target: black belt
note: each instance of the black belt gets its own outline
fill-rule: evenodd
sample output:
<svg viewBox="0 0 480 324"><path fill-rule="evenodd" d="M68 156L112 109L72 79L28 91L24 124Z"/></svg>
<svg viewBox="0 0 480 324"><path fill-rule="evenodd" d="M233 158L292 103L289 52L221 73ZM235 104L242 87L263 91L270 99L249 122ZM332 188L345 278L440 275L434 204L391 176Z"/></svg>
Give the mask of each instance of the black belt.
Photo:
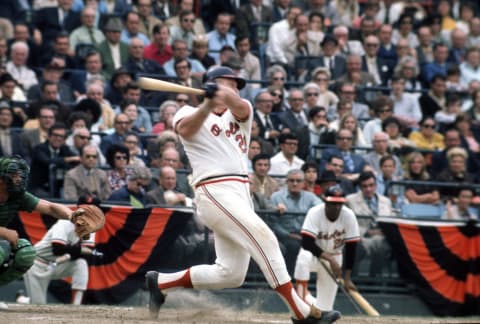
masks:
<svg viewBox="0 0 480 324"><path fill-rule="evenodd" d="M213 180L228 177L239 177L248 179L248 175L242 174L222 174L224 175L212 176L208 177L201 180L197 182L198 183L194 186L196 187L203 183L204 182Z"/></svg>

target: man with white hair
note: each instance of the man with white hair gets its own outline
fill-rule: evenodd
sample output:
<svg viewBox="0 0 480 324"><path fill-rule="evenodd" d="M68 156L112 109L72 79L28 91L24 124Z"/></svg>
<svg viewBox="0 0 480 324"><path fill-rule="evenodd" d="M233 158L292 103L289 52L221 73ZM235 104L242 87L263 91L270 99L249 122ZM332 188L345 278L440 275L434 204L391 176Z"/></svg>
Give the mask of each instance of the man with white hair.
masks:
<svg viewBox="0 0 480 324"><path fill-rule="evenodd" d="M349 32L347 27L343 25L339 25L333 29L333 34L338 43L338 47L340 54L348 55L349 54L355 54L361 56L365 53L361 42L357 40L349 40Z"/></svg>
<svg viewBox="0 0 480 324"><path fill-rule="evenodd" d="M87 44L91 44L96 46L105 40L105 36L99 29L95 28L95 22L96 12L92 7L87 7L82 11L81 19L82 25L74 30L70 35L69 40L71 50L75 51L77 45L82 43Z"/></svg>
<svg viewBox="0 0 480 324"><path fill-rule="evenodd" d="M30 87L39 83L33 70L29 69L26 65L29 53L29 47L25 42L19 41L12 44L11 48L10 61L6 65L6 70L18 83L23 89L26 93Z"/></svg>

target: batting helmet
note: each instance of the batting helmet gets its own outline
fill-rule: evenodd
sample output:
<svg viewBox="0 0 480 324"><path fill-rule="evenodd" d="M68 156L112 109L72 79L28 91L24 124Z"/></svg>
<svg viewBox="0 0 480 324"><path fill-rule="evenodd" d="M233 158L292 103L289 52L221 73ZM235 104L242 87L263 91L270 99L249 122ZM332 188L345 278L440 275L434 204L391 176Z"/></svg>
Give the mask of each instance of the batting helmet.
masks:
<svg viewBox="0 0 480 324"><path fill-rule="evenodd" d="M237 89L241 90L245 87L246 83L246 82L243 78L239 77L235 74L231 68L224 66L217 66L210 68L207 72L204 79L204 82L209 82L213 81L218 78L223 78L232 79L236 81L237 83Z"/></svg>
<svg viewBox="0 0 480 324"><path fill-rule="evenodd" d="M7 191L13 193L21 193L25 191L27 185L29 173L30 170L28 165L23 159L14 157L2 157L0 160L0 177L6 181L7 185Z"/></svg>
<svg viewBox="0 0 480 324"><path fill-rule="evenodd" d="M343 189L338 185L333 185L328 188L325 193L325 202L341 203L345 203L346 201L345 195Z"/></svg>

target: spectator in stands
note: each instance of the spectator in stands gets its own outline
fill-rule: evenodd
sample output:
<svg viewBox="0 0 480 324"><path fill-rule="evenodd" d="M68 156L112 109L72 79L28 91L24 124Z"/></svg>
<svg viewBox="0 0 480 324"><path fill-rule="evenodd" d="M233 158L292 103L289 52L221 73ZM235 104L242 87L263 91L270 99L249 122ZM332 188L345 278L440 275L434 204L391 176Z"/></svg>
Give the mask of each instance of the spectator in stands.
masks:
<svg viewBox="0 0 480 324"><path fill-rule="evenodd" d="M52 98L54 100L59 100L62 102L73 102L74 100L73 92L69 84L64 80L62 78L66 66L64 58L56 58L43 67L42 76L37 85L32 86L27 93L27 98L31 101L36 101L42 99L42 93L41 95L43 84L46 82L52 82L57 84L58 92L58 97Z"/></svg>
<svg viewBox="0 0 480 324"><path fill-rule="evenodd" d="M357 40L349 40L349 31L346 26L342 24L343 25L337 25L333 30L333 36L337 39L338 43L338 51L343 55L355 54L360 56L364 54L363 46L361 42Z"/></svg>
<svg viewBox="0 0 480 324"><path fill-rule="evenodd" d="M249 188L251 196L252 201L254 206L254 210L257 211L273 210L273 208L269 200L263 194L259 192L255 185L253 178L253 174L249 174ZM264 217L264 213L259 213L258 215L263 219L265 220Z"/></svg>
<svg viewBox="0 0 480 324"><path fill-rule="evenodd" d="M230 14L224 13L219 13L216 18L215 22L214 29L206 34L209 41L209 51L211 55L218 64L219 62L219 57L218 52L224 45L228 45L234 48L235 35L234 35L229 32L231 24L231 18Z"/></svg>
<svg viewBox="0 0 480 324"><path fill-rule="evenodd" d="M287 14L289 7L291 3L291 0L276 0L272 2L272 22L275 23L285 18Z"/></svg>
<svg viewBox="0 0 480 324"><path fill-rule="evenodd" d="M158 186L147 192L147 204L164 205L168 205L170 206L175 205L192 206L192 199L188 197L183 193L175 190L176 186L176 170L170 166L165 166L160 168L160 174L158 180Z"/></svg>
<svg viewBox="0 0 480 324"><path fill-rule="evenodd" d="M41 63L45 65L53 61L58 58L65 60L65 69L72 69L76 68L77 64L75 56L75 52L70 50L69 43L69 34L65 32L59 32L55 37L54 42L51 46L46 49L42 48L42 56ZM63 79L67 79L67 75L65 75Z"/></svg>
<svg viewBox="0 0 480 324"><path fill-rule="evenodd" d="M454 220L479 220L478 212L475 207L472 206L473 200L475 193L474 189L470 187L464 187L459 190L455 205L452 200L448 200L446 204L446 209L442 217L443 219Z"/></svg>
<svg viewBox="0 0 480 324"><path fill-rule="evenodd" d="M122 67L114 71L114 73L110 81L105 90L105 98L113 105L119 105L123 98L123 90L126 85L133 81L133 76L128 70Z"/></svg>
<svg viewBox="0 0 480 324"><path fill-rule="evenodd" d="M443 43L436 43L433 48L433 58L434 58L433 62L427 63L423 66L422 71L422 78L424 82L428 85L428 83L433 83L435 75L441 75L442 77L446 77L448 68L450 63L447 63L448 55L449 50L447 45Z"/></svg>
<svg viewBox="0 0 480 324"><path fill-rule="evenodd" d="M459 28L456 28L451 31L450 35L451 41L450 39L450 44L449 55L447 61L454 65L458 65L464 62L467 49L466 46L466 41L467 39L465 31Z"/></svg>
<svg viewBox="0 0 480 324"><path fill-rule="evenodd" d="M405 194L406 202L413 203L435 204L440 203L440 195L437 189L430 185L426 184L427 185L409 185L405 186ZM427 171L424 156L419 152L412 152L407 156L404 176L404 180L423 181L431 181L432 179Z"/></svg>
<svg viewBox="0 0 480 324"><path fill-rule="evenodd" d="M353 54L349 54L346 59L346 71L344 75L337 79L337 82L341 84L344 83L352 83L360 87L371 86L375 84L375 81L372 75L366 72L362 71L362 60L360 55ZM359 94L359 98L365 98L366 94L362 90Z"/></svg>
<svg viewBox="0 0 480 324"><path fill-rule="evenodd" d="M261 91L255 96L254 103L254 119L257 123L259 131L259 136L270 142L274 146L278 146L278 138L281 134L280 130L283 126L277 116L272 115L273 98L268 91Z"/></svg>
<svg viewBox="0 0 480 324"><path fill-rule="evenodd" d="M401 39L407 40L409 48L417 48L419 44L418 38L413 31L414 19L409 13L403 13L400 17L398 21L398 29L394 29L392 37L392 42L397 45L399 41Z"/></svg>
<svg viewBox="0 0 480 324"><path fill-rule="evenodd" d="M129 166L145 166L146 157L143 153L143 149L141 147L140 139L137 133L131 131L126 133L124 137L123 144L128 148L130 153Z"/></svg>
<svg viewBox="0 0 480 324"><path fill-rule="evenodd" d="M469 114L465 113L459 113L456 117L454 124L456 129L459 131L462 138L467 145L468 151L476 155L480 152L480 130L479 125L472 122L472 119Z"/></svg>
<svg viewBox="0 0 480 324"><path fill-rule="evenodd" d="M339 121L338 125L338 129L346 129L350 130L353 135L352 146L358 147L362 147L364 148L372 145L366 142L364 135L359 122L351 113L345 113ZM331 143L331 144L335 144L335 135Z"/></svg>
<svg viewBox="0 0 480 324"><path fill-rule="evenodd" d="M66 127L62 124L55 124L48 129L48 140L35 146L33 149L31 157L31 170L29 182L29 191L40 197L60 197L60 188L63 183L63 171L80 162L80 157L73 154L65 143L66 135ZM50 166L55 165L55 174L50 174ZM46 115L46 112L41 113ZM52 183L54 187L51 187Z"/></svg>
<svg viewBox="0 0 480 324"><path fill-rule="evenodd" d="M80 196L88 195L96 197L101 200L105 200L110 197L111 191L108 181L106 172L96 167L98 157L97 148L93 145L88 145L88 144L82 147L80 157L80 164L67 172L65 175L63 188L64 190L64 199L72 201L77 201Z"/></svg>
<svg viewBox="0 0 480 324"><path fill-rule="evenodd" d="M132 127L134 126L140 129L142 128L146 129L143 131L150 134L152 127L151 117L149 112L145 108L140 105L141 92L141 88L139 87L137 83L131 82L126 85L123 89L123 99L127 101L131 101L137 105L138 115L136 120Z"/></svg>
<svg viewBox="0 0 480 324"><path fill-rule="evenodd" d="M151 181L152 176L150 171L147 167L135 166L127 176L127 183L119 189L112 192L108 200L109 201L126 203L126 204L135 208L143 208L147 203L145 190L149 185Z"/></svg>
<svg viewBox="0 0 480 324"><path fill-rule="evenodd" d="M10 104L6 101L1 100L0 103L0 157L19 156L26 159L27 153L22 145L20 145L20 134L12 129L13 118L14 114Z"/></svg>
<svg viewBox="0 0 480 324"><path fill-rule="evenodd" d="M296 154L298 150L299 141L297 136L293 133L282 133L279 137L280 148L280 152L279 152L271 158L271 167L269 173L270 175L274 175L285 176L289 170L296 169L300 169L304 162L304 160L300 159Z"/></svg>
<svg viewBox="0 0 480 324"><path fill-rule="evenodd" d="M283 66L287 63L287 59L281 45L287 41L293 41L292 36L295 34L291 32L295 30L295 21L296 17L302 13L301 8L297 6L290 6L287 10L285 18L273 24L270 28L268 34L268 41L266 49L266 54L272 64L278 64Z"/></svg>
<svg viewBox="0 0 480 324"><path fill-rule="evenodd" d="M169 43L170 35L170 31L167 25L163 23L160 23L153 26L153 33L152 42L144 48L144 58L155 61L162 66L166 62L172 58L172 49Z"/></svg>
<svg viewBox="0 0 480 324"><path fill-rule="evenodd" d="M126 69L131 73L135 75L140 73L149 74L156 74L165 75L165 71L162 66L158 63L156 61L144 58L144 45L142 41L138 38L131 38L129 45L129 57L125 65Z"/></svg>
<svg viewBox="0 0 480 324"><path fill-rule="evenodd" d="M202 63L196 59L188 58L189 53L188 52L187 44L184 40L180 39L176 39L172 44L172 58L163 64L164 69L166 74L173 77L176 76L174 68L174 64L175 60L182 58L187 58L191 65L192 75L202 76L206 70Z"/></svg>
<svg viewBox="0 0 480 324"><path fill-rule="evenodd" d="M383 24L379 29L379 35L378 33L380 43L379 46L377 57L386 60L390 61L394 65L396 65L398 58L396 52L396 48L392 41L393 27L389 24Z"/></svg>
<svg viewBox="0 0 480 324"><path fill-rule="evenodd" d="M239 58L242 64L242 72L245 79L250 80L262 80L261 71L261 67L260 62L257 56L253 55L250 50L250 41L248 37L241 37L237 36L235 40L235 47ZM260 88L260 84L255 83L253 84L247 84L248 87L253 88Z"/></svg>
<svg viewBox="0 0 480 324"><path fill-rule="evenodd" d="M114 144L120 144L123 142L123 138L126 133L131 127L131 122L129 118L126 114L121 113L116 115L114 122L114 133L104 136L102 139L100 148L101 148L103 154L106 154L110 146Z"/></svg>
<svg viewBox="0 0 480 324"><path fill-rule="evenodd" d="M439 131L441 132L450 127L454 124L457 116L461 111L461 101L460 97L454 94L450 94L447 98L446 103L446 107L444 110L438 111L435 113L434 117L439 126L438 127Z"/></svg>
<svg viewBox="0 0 480 324"><path fill-rule="evenodd" d="M319 95L317 99L317 106L319 106L327 108L338 104L339 99L334 92L330 91L328 87L330 83L331 76L329 68L325 67L317 67L312 71L311 76L312 76L311 81L317 84L320 90Z"/></svg>
<svg viewBox="0 0 480 324"><path fill-rule="evenodd" d="M178 8L177 13L175 16L171 16L170 18L166 20L166 24L169 26L180 26L180 19L178 13L182 11L187 11L194 12L194 1L190 0L182 0L178 1ZM205 29L204 24L201 18L196 16L193 28L195 35L201 35L205 34ZM208 8L211 9L213 8Z"/></svg>
<svg viewBox="0 0 480 324"><path fill-rule="evenodd" d="M81 17L81 21L82 25L73 30L69 38L70 50L74 52L77 50L77 45L84 44L89 44L94 46L98 45L105 40L105 36L99 29L95 28L95 21L96 13L94 9L90 7L85 7L82 12Z"/></svg>
<svg viewBox="0 0 480 324"><path fill-rule="evenodd" d="M80 156L80 153L83 147L87 145L93 145L97 150L97 167L105 165L106 161L98 146L94 142L90 142L92 138L90 131L84 126L74 127L70 129L71 134L67 138L66 143L70 149L75 155ZM78 122L83 120L82 119L78 119L76 124L80 125L82 123ZM76 112L71 115L82 113L80 112Z"/></svg>
<svg viewBox="0 0 480 324"><path fill-rule="evenodd" d="M373 76L376 85L381 85L386 86L389 80L392 76L394 67L394 62L378 57L379 48L380 42L377 36L373 35L370 35L366 37L364 44L365 54L362 58L362 71L367 72Z"/></svg>
<svg viewBox="0 0 480 324"><path fill-rule="evenodd" d="M279 241L290 273L293 273L294 263L301 244L301 239L300 230L304 220L306 212L311 208L323 202L313 193L303 190L304 184L304 172L298 169L290 169L286 176L286 187L272 194L271 199L272 204L278 213L278 216L273 220L271 225L272 229Z"/></svg>
<svg viewBox="0 0 480 324"><path fill-rule="evenodd" d="M351 152L353 139L353 136L351 131L347 129L340 129L336 135L336 147L332 148L325 149L322 154L322 158L320 162L320 170L323 171L327 162L331 158L329 157L333 155L343 157L344 165L342 177L349 179L351 181L355 181L363 170L366 164L366 163L362 156Z"/></svg>
<svg viewBox="0 0 480 324"><path fill-rule="evenodd" d="M372 105L375 114L375 118L368 121L363 128L363 132L367 145L371 145L372 143L374 134L382 130L382 123L385 119L393 116L393 103L392 99L386 96L380 96L375 99Z"/></svg>
<svg viewBox="0 0 480 324"><path fill-rule="evenodd" d="M434 76L431 80L430 86L430 90L426 93L422 94L419 99L419 103L421 107L423 117L433 117L437 111L444 110L446 106L446 80L445 76L439 74Z"/></svg>
<svg viewBox="0 0 480 324"><path fill-rule="evenodd" d="M309 130L309 141L311 149L314 150L314 145L323 144L329 144L330 138L334 136L334 130L330 129L325 108L323 107L315 106L308 112L309 120L308 128ZM317 152L314 151L310 153L313 157L317 157Z"/></svg>
<svg viewBox="0 0 480 324"><path fill-rule="evenodd" d="M191 70L191 66L190 62L186 59L181 58L174 61L174 67L178 83L185 86L193 88L202 88L202 80L197 77L192 75ZM201 96L194 95L189 93L189 103L193 106L197 106L201 100Z"/></svg>
<svg viewBox="0 0 480 324"><path fill-rule="evenodd" d="M254 40L255 40L254 47L255 48L267 41L267 35L268 27L260 24L267 24L272 23L272 8L263 4L261 0L251 0L246 4L242 5L239 10L236 11L235 15L236 37L248 38Z"/></svg>
<svg viewBox="0 0 480 324"><path fill-rule="evenodd" d="M382 274L383 267L390 253L390 248L381 230L376 223L375 219L379 216L393 216L391 201L386 197L377 193L377 185L375 175L371 172L362 172L358 179L360 191L356 193L347 196L347 204L353 211L357 217L362 238L361 242L357 251L357 262L367 256L370 260L369 271L369 277L375 277ZM358 216L366 216L361 218Z"/></svg>
<svg viewBox="0 0 480 324"><path fill-rule="evenodd" d="M351 113L359 120L364 120L370 118L368 106L362 103L356 101L357 90L355 84L351 83L343 83L338 87L339 91L339 95L340 101L350 102L352 106ZM334 120L339 118L337 110L335 106L330 106L328 112L329 120Z"/></svg>
<svg viewBox="0 0 480 324"><path fill-rule="evenodd" d="M420 91L422 90L422 84L418 78L419 74L419 70L418 66L417 61L414 57L410 56L405 56L399 60L397 65L395 68L394 75L401 78L405 79L405 86L404 88L408 91L414 91L418 93L412 93L413 96L414 94L417 98L421 95Z"/></svg>
<svg viewBox="0 0 480 324"><path fill-rule="evenodd" d="M466 163L468 159L468 155L467 151L463 148L459 147L455 147L448 150L446 154L447 159L448 163L447 168L440 172L436 178L436 180L443 182L473 184L475 180L475 176L467 171ZM440 187L440 193L442 200L450 199L458 195L459 189L454 187Z"/></svg>
<svg viewBox="0 0 480 324"><path fill-rule="evenodd" d="M15 22L14 29L14 33L13 38L9 39L7 45L10 50L14 42L24 42L28 46L29 52L28 58L25 65L31 68L38 67L40 59L40 50L39 45L42 43L40 42L37 43L38 40L37 35L33 35L33 37L31 37L28 25L24 22Z"/></svg>
<svg viewBox="0 0 480 324"><path fill-rule="evenodd" d="M123 30L121 19L112 16L107 22L104 28L106 39L98 45L97 49L101 56L103 62L102 71L107 80L111 78L115 70L126 64L129 56L128 45L120 40L121 31Z"/></svg>
<svg viewBox="0 0 480 324"><path fill-rule="evenodd" d="M469 22L469 34L467 37L467 46L471 47L472 46L480 46L480 18L478 17L473 17Z"/></svg>
<svg viewBox="0 0 480 324"><path fill-rule="evenodd" d="M86 93L87 83L92 80L98 80L105 81L105 77L102 71L102 59L99 53L95 51L91 51L86 54L85 61L85 70L76 70L70 74L70 80L72 89L74 92L74 96L77 98Z"/></svg>
<svg viewBox="0 0 480 324"><path fill-rule="evenodd" d="M167 166L171 166L177 171L183 168L182 162L180 159L180 153L177 148L173 147L166 147L164 148L160 148L160 154L159 167ZM194 193L189 183L188 176L185 172L177 172L177 183L176 190L185 194L189 197L193 197Z"/></svg>
<svg viewBox="0 0 480 324"><path fill-rule="evenodd" d="M37 31L41 32L42 42L42 50L49 48L55 40L57 35L60 33L70 33L75 29L80 26L81 22L80 17L80 13L73 11L72 8L73 1L69 0L57 0L57 6L45 7L40 9L35 12L33 25Z"/></svg>
<svg viewBox="0 0 480 324"><path fill-rule="evenodd" d="M99 126L93 127L99 131L105 131L112 128L115 114L109 102L104 99L104 89L102 80L98 80L94 82L90 82L87 86L86 95L87 98L95 101L100 106L101 110L101 115L99 119L96 124Z"/></svg>
<svg viewBox="0 0 480 324"><path fill-rule="evenodd" d="M405 80L401 77L394 76L391 80L392 93L390 97L393 101L393 108L395 117L401 122L404 127L416 129L420 120L422 119L422 113L416 96L409 93L405 93Z"/></svg>
<svg viewBox="0 0 480 324"><path fill-rule="evenodd" d="M336 38L331 35L327 34L320 43L322 52L323 54L317 58L309 60L308 68L313 71L317 67L323 67L328 69L329 76L328 79L332 78L335 80L345 74L346 70L346 63L345 58L337 53L338 47L338 42ZM314 82L315 77L312 71L311 78Z"/></svg>
<svg viewBox="0 0 480 324"><path fill-rule="evenodd" d="M170 28L171 40L181 39L187 43L187 47L190 52L192 50L193 40L195 36L193 29L193 25L195 21L195 14L191 11L180 11L179 15L179 19L180 25L172 25Z"/></svg>
<svg viewBox="0 0 480 324"><path fill-rule="evenodd" d="M17 106L16 102L26 102L26 98L23 92L13 77L8 73L4 73L0 75L0 97L3 101L7 101L11 105L15 107L13 107L14 119L14 127L22 127L24 122L26 121L27 117L23 108Z"/></svg>
<svg viewBox="0 0 480 324"><path fill-rule="evenodd" d="M208 38L204 35L194 35L192 47L192 52L189 58L199 61L203 66L206 70L212 66L215 65L215 61L212 56L209 55L208 50Z"/></svg>
<svg viewBox="0 0 480 324"><path fill-rule="evenodd" d="M47 141L49 129L56 123L55 117L55 113L52 107L45 105L38 110L37 116L39 123L39 127L37 128L26 130L20 135L22 145L27 155L27 162L33 157L33 148L39 144Z"/></svg>
<svg viewBox="0 0 480 324"><path fill-rule="evenodd" d="M150 39L152 38L154 32L153 31L154 26L162 22L161 20L152 14L152 0L138 0L136 4L136 8L140 19L139 24L139 31L144 34Z"/></svg>
<svg viewBox="0 0 480 324"><path fill-rule="evenodd" d="M364 157L365 162L369 164L373 169L374 173L378 176L382 174L382 171L380 163L381 158L385 156L389 156L393 159L394 163L394 171L392 175L398 178L401 178L403 174L403 171L400 159L395 155L390 155L387 150L388 148L388 135L381 131L374 133L372 144L373 144L373 151L367 153Z"/></svg>
<svg viewBox="0 0 480 324"><path fill-rule="evenodd" d="M392 184L392 181L398 181L403 179L403 176L396 175L395 176L396 169L400 168L403 174L403 168L399 165L400 161L397 156L389 155L388 154L381 157L379 162L380 172L376 175L377 189L377 193L383 195L387 197L391 200L392 204L395 208L399 208L403 204L404 200L404 190L402 186L394 184Z"/></svg>
<svg viewBox="0 0 480 324"><path fill-rule="evenodd" d="M12 44L11 49L10 61L6 63L5 68L8 73L14 78L25 93L29 90L29 88L39 83L34 71L27 67L26 65L29 54L29 50L28 45L24 42L18 41Z"/></svg>
<svg viewBox="0 0 480 324"><path fill-rule="evenodd" d="M107 173L108 181L111 192L115 191L123 187L126 183L126 178L129 171L127 167L130 159L130 154L128 149L122 144L112 144L107 151L106 158L108 164L110 168Z"/></svg>
<svg viewBox="0 0 480 324"><path fill-rule="evenodd" d="M251 138L256 138L256 139L260 144L262 153L268 154L268 155L272 156L275 152L274 145L273 147L272 143L265 139L261 137L260 138L260 133L258 125L256 120L255 119L252 121L251 130Z"/></svg>
<svg viewBox="0 0 480 324"><path fill-rule="evenodd" d="M350 194L356 192L356 191L352 182L343 176L344 164L343 157L335 155L331 155L328 159L325 165L325 169L322 173L321 179L323 179L324 175L329 175L328 171L329 172L333 172L336 181L342 188L346 194ZM328 187L324 182L323 184L324 191Z"/></svg>
<svg viewBox="0 0 480 324"><path fill-rule="evenodd" d="M461 72L461 82L464 86L468 86L469 82L473 80L480 80L480 50L476 47L470 47L466 52L465 57L465 61L461 63L459 67Z"/></svg>
<svg viewBox="0 0 480 324"><path fill-rule="evenodd" d="M186 105L188 105L190 99L188 95L183 93L178 93L175 97L175 102L178 104L179 108L179 109Z"/></svg>
<svg viewBox="0 0 480 324"><path fill-rule="evenodd" d="M275 192L279 190L279 185L278 181L274 178L268 175L271 166L270 161L270 155L262 153L257 155L252 158L252 163L253 175L252 179L254 186L258 192L262 194L265 198L270 199L271 195Z"/></svg>
<svg viewBox="0 0 480 324"><path fill-rule="evenodd" d="M252 173L253 172L252 161L253 157L261 153L262 151L262 143L258 137L251 137L248 149L247 159L247 165L248 173Z"/></svg>
<svg viewBox="0 0 480 324"><path fill-rule="evenodd" d="M145 128L141 126L142 127L138 127L135 125L138 117L138 108L135 102L131 100L125 100L119 105L121 113L123 113L128 116L129 119L132 126L130 127L130 131L132 131L138 133L143 133L145 132Z"/></svg>
<svg viewBox="0 0 480 324"><path fill-rule="evenodd" d="M433 47L432 34L430 28L427 26L422 26L418 29L417 33L419 41L419 45L416 49L417 58L420 65L421 66L427 63L431 63L434 59L433 52Z"/></svg>
<svg viewBox="0 0 480 324"><path fill-rule="evenodd" d="M444 148L443 135L436 131L436 124L435 119L426 115L420 122L420 131L414 131L410 134L408 138L415 144L417 148L421 149L430 150L441 150Z"/></svg>
<svg viewBox="0 0 480 324"><path fill-rule="evenodd" d="M317 106L317 100L319 96L320 92L320 89L316 83L310 82L306 84L302 87L304 98L304 103L305 101L304 107L307 113L307 115L311 108Z"/></svg>
<svg viewBox="0 0 480 324"><path fill-rule="evenodd" d="M317 164L314 162L306 162L302 165L301 169L304 173L304 185L303 190L314 193L316 196L320 197L321 192L322 194L322 189L318 182L319 180L317 168Z"/></svg>
<svg viewBox="0 0 480 324"><path fill-rule="evenodd" d="M272 65L266 70L265 75L269 83L267 84L270 86L274 86L282 90L284 103L283 101L282 106L282 108L285 104L285 100L288 96L288 92L285 87L285 83L287 79L288 76L286 71L282 66L278 65ZM287 109L285 108L286 109L282 109L282 111Z"/></svg>
<svg viewBox="0 0 480 324"><path fill-rule="evenodd" d="M397 155L401 155L411 150L415 147L415 144L411 141L404 137L401 131L403 129L401 124L399 120L393 116L385 119L382 123L382 131L388 135L388 147L389 151Z"/></svg>
<svg viewBox="0 0 480 324"><path fill-rule="evenodd" d="M178 104L172 100L167 100L160 105L159 110L159 115L160 117L158 122L152 128L152 134L159 134L166 130L170 130L173 131L173 117L179 108Z"/></svg>
<svg viewBox="0 0 480 324"><path fill-rule="evenodd" d="M135 38L140 40L143 45L146 46L150 44L150 39L144 33L140 32L140 17L138 13L133 11L131 11L126 14L125 19L125 29L122 30L121 37L121 41L127 44L130 44L131 40Z"/></svg>
<svg viewBox="0 0 480 324"><path fill-rule="evenodd" d="M295 134L298 140L297 155L304 160L308 154L309 139L308 120L307 115L303 107L304 102L303 93L300 89L291 89L289 94L288 101L291 109L281 112L279 115L280 122L283 126L282 133L291 132L289 133Z"/></svg>

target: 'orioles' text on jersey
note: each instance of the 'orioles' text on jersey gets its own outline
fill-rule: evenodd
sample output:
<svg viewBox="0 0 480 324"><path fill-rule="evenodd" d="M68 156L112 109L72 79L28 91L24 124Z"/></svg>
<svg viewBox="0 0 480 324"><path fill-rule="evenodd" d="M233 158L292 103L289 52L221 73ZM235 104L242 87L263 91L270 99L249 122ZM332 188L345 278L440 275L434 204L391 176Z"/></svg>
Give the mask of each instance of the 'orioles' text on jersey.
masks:
<svg viewBox="0 0 480 324"><path fill-rule="evenodd" d="M252 122L253 116L253 108L249 102L250 110L248 120L241 122L238 121L228 108L221 116L219 116L211 112L197 133L193 135L192 140L185 140L180 136L181 140L191 164L193 176L192 181L193 185L204 179L211 177L233 174L237 174L248 175L248 170L246 162ZM175 125L183 118L195 112L196 108L189 106L184 106L176 113L173 123Z"/></svg>
<svg viewBox="0 0 480 324"><path fill-rule="evenodd" d="M345 206L342 207L339 217L333 222L328 219L325 214L325 204L320 204L310 209L305 218L301 233L307 235L314 237L316 240L316 244L325 252L333 254L341 254L345 243L346 242L360 241L360 237L358 223L352 210Z"/></svg>

